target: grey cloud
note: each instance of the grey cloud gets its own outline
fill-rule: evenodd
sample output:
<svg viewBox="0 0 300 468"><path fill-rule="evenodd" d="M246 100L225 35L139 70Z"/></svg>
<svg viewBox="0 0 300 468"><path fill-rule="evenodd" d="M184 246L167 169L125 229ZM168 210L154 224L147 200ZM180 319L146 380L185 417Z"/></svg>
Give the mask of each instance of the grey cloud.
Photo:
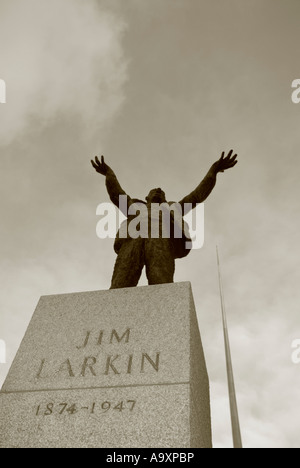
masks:
<svg viewBox="0 0 300 468"><path fill-rule="evenodd" d="M82 2L78 0L54 0L50 3L45 0L16 0L10 1L2 0L1 7L0 50L1 64L1 72L7 84L7 103L5 109L1 109L0 144L7 144L30 129L33 120L37 128L42 128L62 116L77 117L87 132L102 130L119 111L124 99L123 86L127 77L127 66L122 47L122 38L126 25L120 18L105 9L101 9L96 1Z"/></svg>

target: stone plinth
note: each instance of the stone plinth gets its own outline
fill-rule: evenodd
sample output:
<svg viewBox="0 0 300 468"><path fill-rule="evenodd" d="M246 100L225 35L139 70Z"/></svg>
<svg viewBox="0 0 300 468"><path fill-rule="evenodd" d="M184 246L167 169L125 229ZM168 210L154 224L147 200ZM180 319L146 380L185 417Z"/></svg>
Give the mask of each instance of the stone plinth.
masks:
<svg viewBox="0 0 300 468"><path fill-rule="evenodd" d="M123 447L182 448L211 447L211 432L209 384L190 283L177 283L172 284L51 296L41 298L0 394L0 447L88 447L119 448Z"/></svg>

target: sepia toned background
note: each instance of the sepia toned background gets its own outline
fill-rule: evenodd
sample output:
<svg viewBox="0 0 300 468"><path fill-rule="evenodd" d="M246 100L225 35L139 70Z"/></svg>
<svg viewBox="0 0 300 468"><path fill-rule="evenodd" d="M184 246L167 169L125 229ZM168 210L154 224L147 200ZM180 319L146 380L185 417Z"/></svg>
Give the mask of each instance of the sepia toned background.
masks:
<svg viewBox="0 0 300 468"><path fill-rule="evenodd" d="M162 186L169 200L178 200L195 187L221 153L232 148L239 154L239 164L232 170L218 176L218 183L205 205L205 245L185 259L177 261L176 281L191 280L195 299L211 383L213 438L215 448L232 446L215 252L216 243L220 251L243 440L246 447L300 447L300 367L291 362L291 341L300 337L299 200L299 140L300 106L291 102L291 82L300 76L298 55L300 0L79 0L0 0L0 78L7 82L7 104L0 104L0 285L0 336L7 344L7 365L0 364L0 385L4 379L41 295L109 288L114 261L113 239L101 240L96 237L96 206L108 200L103 179L93 171L89 161L94 156L104 154L128 193L137 198L144 198L152 187Z"/></svg>

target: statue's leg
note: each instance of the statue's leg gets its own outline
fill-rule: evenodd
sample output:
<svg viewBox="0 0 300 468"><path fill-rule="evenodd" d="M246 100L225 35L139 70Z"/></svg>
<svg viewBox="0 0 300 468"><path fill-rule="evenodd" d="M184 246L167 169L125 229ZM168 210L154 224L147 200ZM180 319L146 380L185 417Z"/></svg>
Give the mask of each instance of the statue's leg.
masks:
<svg viewBox="0 0 300 468"><path fill-rule="evenodd" d="M174 279L175 265L175 260L171 250L170 239L159 239L145 239L145 252L146 274L148 279L149 285L169 283L173 283Z"/></svg>
<svg viewBox="0 0 300 468"><path fill-rule="evenodd" d="M139 280L145 263L144 246L144 239L139 238L137 239L130 239L123 244L117 257L112 278L111 289L131 287L137 286Z"/></svg>

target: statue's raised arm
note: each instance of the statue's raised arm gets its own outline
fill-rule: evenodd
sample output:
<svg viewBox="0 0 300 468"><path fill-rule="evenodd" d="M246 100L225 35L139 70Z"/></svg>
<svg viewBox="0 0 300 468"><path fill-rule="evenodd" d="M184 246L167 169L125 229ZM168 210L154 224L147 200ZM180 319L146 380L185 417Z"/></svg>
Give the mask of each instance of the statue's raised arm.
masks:
<svg viewBox="0 0 300 468"><path fill-rule="evenodd" d="M184 211L185 214L191 209L195 208L197 204L204 202L210 194L216 184L217 174L226 170L234 167L237 163L237 154L233 154L233 150L231 150L225 158L225 152L223 152L220 159L212 165L212 166L205 177L195 190L188 195L183 198L179 203Z"/></svg>
<svg viewBox="0 0 300 468"><path fill-rule="evenodd" d="M95 160L91 160L92 165L96 171L98 173L106 177L106 186L110 199L114 205L121 209L124 215L127 216L127 211L125 214L124 209L125 204L120 205L119 200L120 202L120 196L122 195L127 197L127 209L133 203L131 198L122 188L113 170L105 163L104 156L101 156L101 163L96 155Z"/></svg>

